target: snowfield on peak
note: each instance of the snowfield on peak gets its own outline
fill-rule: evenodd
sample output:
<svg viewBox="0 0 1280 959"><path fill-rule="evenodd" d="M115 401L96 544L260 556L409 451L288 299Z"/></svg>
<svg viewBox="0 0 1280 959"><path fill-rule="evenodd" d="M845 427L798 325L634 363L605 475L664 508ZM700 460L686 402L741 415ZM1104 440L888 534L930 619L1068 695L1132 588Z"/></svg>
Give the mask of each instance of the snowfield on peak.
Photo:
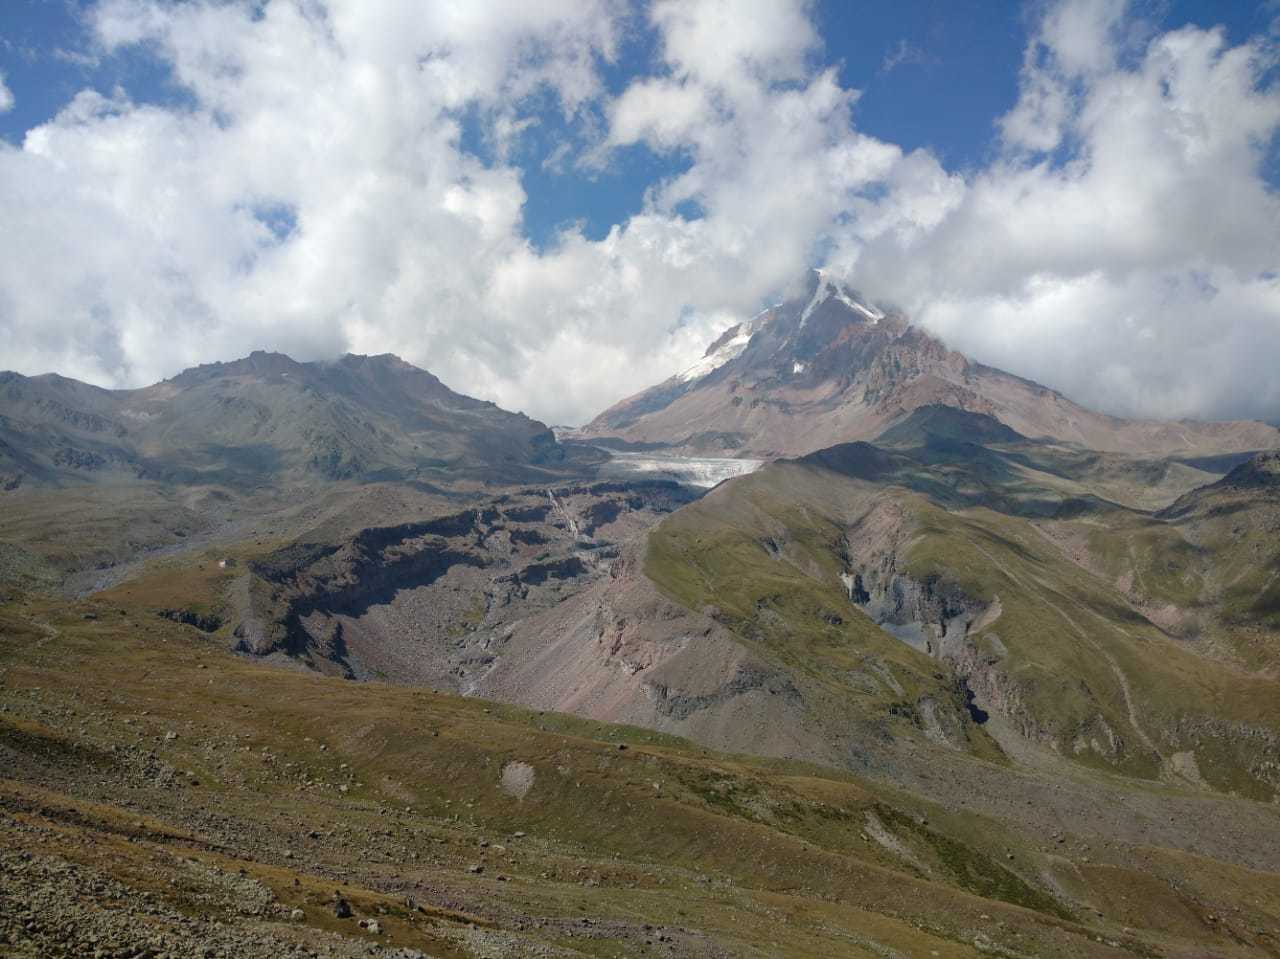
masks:
<svg viewBox="0 0 1280 959"><path fill-rule="evenodd" d="M706 353L701 359L673 376L677 382L691 383L703 378L740 356L747 348L753 335L772 319L774 312L784 304L777 303L735 327L730 327L723 336L736 329L734 335ZM799 328L803 328L813 312L827 300L834 298L874 326L887 315L883 311L858 300L838 282L832 279L821 269L814 269L817 279L815 291L800 315ZM803 370L797 367L793 372L798 374Z"/></svg>

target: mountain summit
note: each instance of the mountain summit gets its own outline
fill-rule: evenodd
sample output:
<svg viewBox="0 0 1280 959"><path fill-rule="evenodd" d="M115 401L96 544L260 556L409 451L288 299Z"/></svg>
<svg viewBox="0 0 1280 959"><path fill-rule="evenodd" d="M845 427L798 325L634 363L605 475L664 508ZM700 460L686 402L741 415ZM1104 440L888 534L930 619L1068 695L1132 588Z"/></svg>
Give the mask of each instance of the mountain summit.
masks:
<svg viewBox="0 0 1280 959"><path fill-rule="evenodd" d="M298 362L285 355L258 351L232 362L200 365L152 386L133 390L106 390L53 374L31 377L0 371L0 471L9 483L69 483L135 478L184 483L254 484L279 476L332 480L408 477L423 469L531 464L557 458L560 450L546 425L448 389L437 377L390 354L371 356L347 355L330 362Z"/></svg>
<svg viewBox="0 0 1280 959"><path fill-rule="evenodd" d="M1207 455L1280 446L1280 431L1263 423L1129 420L1089 411L1050 388L970 360L910 322L900 311L880 309L824 271L813 270L803 295L775 306L723 333L698 363L658 385L612 406L581 430L584 437L667 447L678 451L767 457L800 455L840 443L875 438L922 407L945 406L992 417L1024 436L1070 442L1093 450L1161 455Z"/></svg>

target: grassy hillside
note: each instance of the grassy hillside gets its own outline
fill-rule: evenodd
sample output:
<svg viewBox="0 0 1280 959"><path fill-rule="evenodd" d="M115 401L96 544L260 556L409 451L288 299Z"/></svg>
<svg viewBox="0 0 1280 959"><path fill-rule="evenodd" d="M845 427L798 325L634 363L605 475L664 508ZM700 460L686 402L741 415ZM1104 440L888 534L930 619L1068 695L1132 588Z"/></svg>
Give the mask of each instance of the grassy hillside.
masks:
<svg viewBox="0 0 1280 959"><path fill-rule="evenodd" d="M780 463L727 485L670 518L650 535L646 572L665 593L690 608L716 607L744 640L763 647L789 668L845 690L842 698L865 716L902 714L910 703L965 687L1024 736L1073 761L1146 779L1181 779L1266 800L1276 794L1280 739L1280 691L1270 673L1248 667L1266 663L1272 650L1256 649L1276 568L1270 560L1257 566L1258 536L1268 527L1253 516L1233 541L1207 519L1193 536L1187 524L1092 498L1057 498L1061 494L999 452L970 446L894 452L857 443L799 461ZM891 673L900 692L866 693L858 668L871 661ZM964 746L978 756L999 753L981 724L965 724ZM922 637L917 649L888 635L878 608L897 604L887 625ZM841 574L878 584L882 594L856 602ZM997 484L994 463L1011 475ZM1221 653L1254 647L1253 656Z"/></svg>
<svg viewBox="0 0 1280 959"><path fill-rule="evenodd" d="M1080 956L1159 955L1198 944L1222 955L1245 955L1280 932L1280 883L1271 876L1166 850L1116 846L1081 857L1077 843L1052 845L976 813L956 813L827 769L718 754L652 732L377 684L357 684L258 666L224 653L196 630L153 615L176 591L197 605L216 605L220 573L212 566L165 569L75 607L27 596L0 608L0 787L7 901L0 931L15 955L81 954L90 933L118 948L151 942L181 953L194 942L223 944L229 955L280 955L291 949L355 956L373 942L433 955L968 956L979 954ZM351 905L352 919L333 915L335 890ZM18 907L34 885L46 909ZM88 900L74 891L87 883L102 891ZM1139 884L1139 869L1166 878Z"/></svg>
<svg viewBox="0 0 1280 959"><path fill-rule="evenodd" d="M924 736L927 729L972 753L1001 762L1000 749L967 717L963 695L951 677L939 673L936 665L888 635L852 605L839 577L844 568L841 509L852 512L869 507L869 492L851 485L839 490L802 470L784 476L785 467L769 467L762 473L727 485L664 521L649 537L644 573L667 595L691 609L706 610L733 629L742 641L801 681L808 697L830 711L829 723L866 728L866 735Z"/></svg>
<svg viewBox="0 0 1280 959"><path fill-rule="evenodd" d="M225 505L206 488L63 492L11 490L0 550L0 954L29 957L156 954L394 956L1280 956L1280 698L1273 675L1278 516L1269 471L1255 465L1191 492L1198 466L1095 456L935 412L879 444L849 444L731 481L668 516L581 589L568 583L546 598L546 642L491 646L470 593L493 578L445 580L420 595L422 657L474 646L478 670L500 656L543 656L555 641L580 643L570 661L663 684L700 644L742 647L771 682L753 688L751 729L718 739L747 749L781 717L831 767L719 752L671 735L397 685L323 678L282 652L271 667L237 654L236 583L297 550L324 550L377 524L414 524L478 498L478 485L330 484L318 498L262 490ZM519 551L512 529L548 550L537 523L561 523L567 552L586 549L570 500L535 487L492 532L494 549ZM705 688L735 696L739 659L709 657ZM601 511L623 539L646 524L620 508ZM607 646L624 632L640 655L614 662ZM387 583L375 607L415 583ZM115 563L69 582L65 571ZM724 711L715 722L743 725L743 714Z"/></svg>

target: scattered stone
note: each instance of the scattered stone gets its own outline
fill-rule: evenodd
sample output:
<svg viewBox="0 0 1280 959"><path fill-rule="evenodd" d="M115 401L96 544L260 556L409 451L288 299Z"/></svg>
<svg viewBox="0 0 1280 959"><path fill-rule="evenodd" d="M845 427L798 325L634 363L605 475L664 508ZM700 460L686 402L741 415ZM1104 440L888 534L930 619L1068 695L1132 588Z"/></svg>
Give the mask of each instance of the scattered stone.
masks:
<svg viewBox="0 0 1280 959"><path fill-rule="evenodd" d="M334 913L335 917L341 919L349 918L353 915L350 905L342 896L339 892L335 892Z"/></svg>
<svg viewBox="0 0 1280 959"><path fill-rule="evenodd" d="M503 791L513 798L523 799L531 789L536 779L536 774L533 766L522 761L510 761L502 768L500 781Z"/></svg>

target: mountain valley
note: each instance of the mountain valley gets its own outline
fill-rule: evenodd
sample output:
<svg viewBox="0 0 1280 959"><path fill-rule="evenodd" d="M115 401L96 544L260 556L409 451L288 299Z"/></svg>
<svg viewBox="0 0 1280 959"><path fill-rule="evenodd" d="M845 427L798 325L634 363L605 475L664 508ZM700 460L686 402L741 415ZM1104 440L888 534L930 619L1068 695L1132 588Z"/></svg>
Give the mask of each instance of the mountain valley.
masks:
<svg viewBox="0 0 1280 959"><path fill-rule="evenodd" d="M0 959L1280 959L1280 0L1033 0L864 4L817 0L7 0L0 16Z"/></svg>
<svg viewBox="0 0 1280 959"><path fill-rule="evenodd" d="M1280 432L1261 423L1138 423L1092 413L1051 390L972 362L818 272L805 296L728 330L695 368L567 432L467 397L392 356L302 364L275 353L196 368L145 390L106 391L55 376L4 374L0 389L0 827L5 831L0 949L17 956L159 954L393 956L1280 956L1280 466Z"/></svg>

